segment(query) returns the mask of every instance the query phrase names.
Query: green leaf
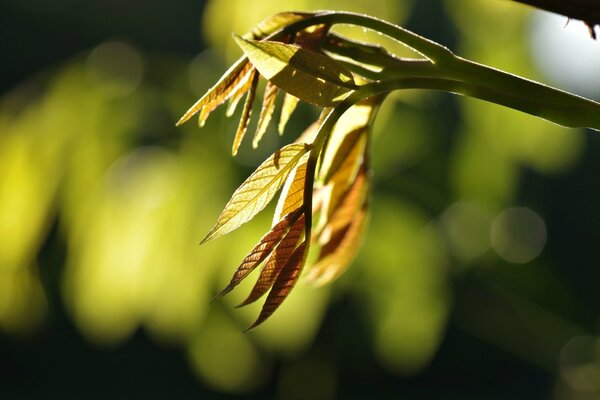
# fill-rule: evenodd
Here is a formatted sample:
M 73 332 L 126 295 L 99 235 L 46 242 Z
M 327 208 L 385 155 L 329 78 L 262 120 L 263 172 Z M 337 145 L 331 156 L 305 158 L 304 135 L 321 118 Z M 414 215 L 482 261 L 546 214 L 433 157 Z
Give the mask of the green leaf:
M 313 147 L 308 144 L 290 144 L 277 151 L 259 166 L 255 171 L 234 193 L 219 217 L 215 225 L 203 240 L 201 244 L 230 232 L 250 220 L 267 205 L 283 184 L 290 172 L 303 155 Z
M 325 107 L 334 105 L 341 101 L 357 87 L 351 73 L 334 60 L 321 54 L 306 50 L 294 45 L 271 41 L 262 41 L 246 40 L 239 36 L 234 36 L 238 44 L 252 63 L 264 77 L 285 91 L 306 102 Z
M 282 12 L 268 17 L 255 26 L 248 34 L 243 36 L 247 39 L 261 39 L 270 35 L 280 29 L 292 23 L 314 15 L 314 13 L 299 12 L 295 12 Z

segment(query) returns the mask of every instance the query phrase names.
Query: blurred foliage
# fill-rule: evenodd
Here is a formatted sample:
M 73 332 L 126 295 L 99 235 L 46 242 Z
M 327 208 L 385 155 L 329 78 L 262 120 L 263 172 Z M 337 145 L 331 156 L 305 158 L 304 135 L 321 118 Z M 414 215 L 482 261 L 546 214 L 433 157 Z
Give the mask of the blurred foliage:
M 597 331 L 597 258 L 579 261 L 574 254 L 560 255 L 560 218 L 549 215 L 577 216 L 578 199 L 527 184 L 565 177 L 582 163 L 587 136 L 499 106 L 432 93 L 409 91 L 392 96 L 385 101 L 376 123 L 372 150 L 374 174 L 373 211 L 363 250 L 348 273 L 330 287 L 317 289 L 302 283 L 270 321 L 248 335 L 240 332 L 251 323 L 258 309 L 231 310 L 251 288 L 244 282 L 236 293 L 209 307 L 210 300 L 270 223 L 268 211 L 228 237 L 197 247 L 234 188 L 273 150 L 294 139 L 317 114 L 305 105 L 293 117 L 282 139 L 269 129 L 259 151 L 244 143 L 237 158 L 228 157 L 236 122 L 218 109 L 201 131 L 192 124 L 176 129 L 172 125 L 191 102 L 205 91 L 240 53 L 229 33 L 242 33 L 266 16 L 282 10 L 339 9 L 364 12 L 398 23 L 426 20 L 428 6 L 442 10 L 456 29 L 457 54 L 534 79 L 543 79 L 534 67 L 526 39 L 529 10 L 507 1 L 464 0 L 458 8 L 454 2 L 338 1 L 260 1 L 250 6 L 239 0 L 209 0 L 202 16 L 202 32 L 210 48 L 193 57 L 143 49 L 124 39 L 110 39 L 17 85 L 0 98 L 0 330 L 11 338 L 48 330 L 57 313 L 48 294 L 58 289 L 69 319 L 92 345 L 114 349 L 126 343 L 141 328 L 157 342 L 183 347 L 191 368 L 202 382 L 217 392 L 248 393 L 259 391 L 273 379 L 280 398 L 333 398 L 337 394 L 357 395 L 343 391 L 345 360 L 358 372 L 372 357 L 391 376 L 417 376 L 435 363 L 441 349 L 448 332 L 463 331 L 474 341 L 486 343 L 542 371 L 551 371 L 556 386 L 543 388 L 560 399 L 591 399 L 598 394 L 600 378 Z M 465 344 L 446 368 L 451 378 L 456 364 L 472 362 L 477 370 L 477 351 Z M 561 274 L 571 260 L 584 269 L 582 282 Z M 50 263 L 56 263 L 60 271 L 57 282 L 43 278 Z M 63 256 L 49 262 L 48 245 L 66 249 Z M 379 40 L 369 32 L 343 32 L 363 40 Z M 590 221 L 583 217 L 572 224 L 585 232 Z M 346 301 L 357 311 L 347 316 Z

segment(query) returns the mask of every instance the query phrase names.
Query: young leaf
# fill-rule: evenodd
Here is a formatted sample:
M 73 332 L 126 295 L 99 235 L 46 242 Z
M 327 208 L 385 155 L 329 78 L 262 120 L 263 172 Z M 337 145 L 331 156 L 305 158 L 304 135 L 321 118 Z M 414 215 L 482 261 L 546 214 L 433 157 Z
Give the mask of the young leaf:
M 271 254 L 273 250 L 282 240 L 286 236 L 301 214 L 299 209 L 288 214 L 276 224 L 273 227 L 269 232 L 262 237 L 249 254 L 245 257 L 233 276 L 229 283 L 213 300 L 223 296 L 231 291 L 236 286 L 261 263 Z
M 274 213 L 273 223 L 279 221 L 282 216 L 302 206 L 304 189 L 306 176 L 306 168 L 308 159 L 306 155 L 299 162 L 292 173 L 288 177 L 284 185 Z
M 226 117 L 231 117 L 234 113 L 237 105 L 246 92 L 248 92 L 252 86 L 253 82 L 254 74 L 256 70 L 254 68 L 250 68 L 244 72 L 244 75 L 240 77 L 240 82 L 236 86 L 229 96 L 229 103 L 226 112 Z
M 304 154 L 311 149 L 311 145 L 305 144 L 290 144 L 277 151 L 259 166 L 255 171 L 234 193 L 222 212 L 215 225 L 203 240 L 201 244 L 230 232 L 251 219 L 266 206 L 283 183 L 292 169 Z
M 297 12 L 281 12 L 266 18 L 253 28 L 250 33 L 244 35 L 245 38 L 259 40 L 264 38 L 275 32 L 283 27 L 295 22 L 314 15 L 313 13 Z
M 338 233 L 337 237 L 333 238 L 331 242 L 322 248 L 317 261 L 311 268 L 308 274 L 307 279 L 315 284 L 320 286 L 330 282 L 338 277 L 345 271 L 356 256 L 360 247 L 361 241 L 364 235 L 364 229 L 366 225 L 366 207 L 362 207 L 355 215 L 350 225 Z
M 278 126 L 278 131 L 280 135 L 283 135 L 286 126 L 300 99 L 288 93 L 285 93 Z
M 250 119 L 255 96 L 258 82 L 258 73 L 254 70 L 252 73 L 251 83 L 239 123 L 234 139 L 232 149 L 232 154 L 234 157 L 237 153 L 240 144 L 247 130 Z
M 237 307 L 241 307 L 249 304 L 255 301 L 267 292 L 272 286 L 281 270 L 286 264 L 297 246 L 305 227 L 305 218 L 303 214 L 294 224 L 269 257 L 264 266 L 257 281 L 248 297 Z
M 235 36 L 236 41 L 253 64 L 266 79 L 272 82 L 283 90 L 307 102 L 320 106 L 331 106 L 341 101 L 356 88 L 352 74 L 333 59 L 317 53 L 303 49 L 297 46 L 279 42 L 246 40 L 239 36 Z
M 225 73 L 214 86 L 191 107 L 179 120 L 175 126 L 179 126 L 188 120 L 194 115 L 206 107 L 205 117 L 201 118 L 201 122 L 206 119 L 206 116 L 218 106 L 228 99 L 238 85 L 243 84 L 243 79 L 248 70 L 253 68 L 246 57 L 242 57 L 233 65 Z
M 267 82 L 264 93 L 262 106 L 260 114 L 256 132 L 253 141 L 253 148 L 257 148 L 258 145 L 262 137 L 266 131 L 271 120 L 273 112 L 275 108 L 275 102 L 277 98 L 278 90 L 277 86 L 276 86 L 270 82 Z
M 264 322 L 282 303 L 296 284 L 300 275 L 306 259 L 306 241 L 303 241 L 294 251 L 277 277 L 270 292 L 258 318 L 247 330 L 252 329 Z

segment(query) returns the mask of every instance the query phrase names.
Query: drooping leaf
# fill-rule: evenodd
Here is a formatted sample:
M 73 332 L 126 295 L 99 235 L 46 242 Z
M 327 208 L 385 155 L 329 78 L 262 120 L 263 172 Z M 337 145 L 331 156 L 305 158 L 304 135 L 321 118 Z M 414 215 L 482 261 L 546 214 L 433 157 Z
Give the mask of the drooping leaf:
M 334 209 L 319 237 L 319 242 L 323 245 L 330 241 L 332 237 L 351 223 L 359 210 L 365 202 L 368 189 L 368 183 L 366 170 L 363 167 L 357 175 L 355 180 L 351 186 L 341 198 L 338 205 Z
M 272 315 L 274 311 L 278 308 L 289 294 L 297 282 L 306 260 L 306 240 L 296 248 L 277 277 L 269 294 L 262 308 L 258 318 L 247 330 L 252 329 L 259 325 Z
M 286 264 L 296 248 L 304 230 L 305 226 L 305 218 L 303 214 L 297 220 L 269 257 L 261 271 L 260 275 L 249 296 L 237 307 L 241 307 L 249 304 L 255 301 L 267 292 L 271 288 L 280 272 Z
M 277 86 L 276 86 L 270 82 L 267 82 L 264 93 L 262 106 L 260 114 L 256 132 L 252 144 L 253 148 L 257 148 L 260 141 L 267 129 L 272 117 L 273 112 L 275 108 L 275 102 L 277 98 L 278 90 Z
M 286 126 L 300 99 L 288 93 L 285 93 L 281 110 L 280 118 L 278 126 L 278 131 L 280 135 L 283 135 Z
M 205 117 L 200 119 L 201 125 L 206 118 L 206 116 L 218 106 L 228 99 L 238 86 L 244 84 L 243 79 L 248 70 L 253 68 L 246 57 L 242 57 L 235 62 L 225 73 L 214 86 L 191 107 L 179 120 L 176 124 L 177 127 L 190 119 L 194 115 L 205 108 L 208 111 L 204 111 Z
M 215 225 L 201 242 L 202 243 L 221 236 L 235 229 L 251 219 L 267 205 L 282 185 L 290 172 L 303 155 L 311 149 L 311 144 L 290 144 L 277 151 L 259 166 L 255 171 L 234 193 L 219 217 Z
M 258 82 L 258 73 L 255 71 L 253 71 L 251 80 L 251 84 L 249 89 L 240 120 L 238 126 L 234 139 L 232 149 L 232 155 L 235 156 L 236 155 L 242 140 L 247 130 L 250 119 L 255 96 Z
M 213 300 L 223 296 L 231 291 L 236 286 L 261 263 L 271 254 L 273 250 L 282 240 L 287 234 L 300 216 L 302 210 L 298 209 L 288 214 L 272 227 L 272 229 L 260 239 L 260 240 L 245 258 L 235 272 L 229 283 Z
M 274 213 L 273 222 L 274 224 L 281 219 L 282 216 L 302 206 L 306 176 L 306 172 L 308 157 L 305 155 L 298 163 L 292 172 L 288 177 L 284 185 Z
M 240 82 L 231 93 L 229 96 L 229 103 L 226 112 L 226 117 L 231 117 L 235 112 L 237 105 L 246 92 L 248 92 L 252 86 L 255 69 L 250 67 L 248 70 L 244 72 L 244 75 L 240 77 Z
M 285 44 L 280 42 L 247 40 L 235 35 L 236 41 L 253 64 L 266 79 L 272 82 L 283 90 L 309 103 L 321 106 L 331 106 L 341 101 L 356 88 L 352 74 L 333 59 L 317 53 L 303 49 L 295 45 Z
M 367 210 L 364 206 L 355 215 L 350 225 L 338 232 L 338 237 L 333 238 L 329 245 L 322 248 L 317 261 L 311 268 L 307 276 L 308 280 L 319 286 L 330 282 L 340 276 L 348 267 L 357 255 L 365 231 Z

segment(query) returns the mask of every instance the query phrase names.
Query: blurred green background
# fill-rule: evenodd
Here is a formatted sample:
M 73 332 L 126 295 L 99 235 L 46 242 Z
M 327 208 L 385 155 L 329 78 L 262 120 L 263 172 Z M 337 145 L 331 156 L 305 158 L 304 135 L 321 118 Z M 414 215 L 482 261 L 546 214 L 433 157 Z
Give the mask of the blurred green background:
M 290 1 L 194 0 L 166 1 L 1 0 L 0 9 L 0 398 L 198 398 L 365 399 L 600 399 L 600 193 L 597 174 L 600 169 L 600 134 L 566 129 L 505 108 L 447 94 L 413 91 L 399 92 L 387 100 L 376 122 L 372 149 L 374 181 L 370 227 L 359 258 L 341 279 L 322 289 L 301 283 L 270 321 L 248 334 L 242 333 L 258 314 L 260 304 L 243 311 L 233 308 L 249 290 L 249 282 L 212 307 L 208 304 L 269 224 L 268 211 L 229 236 L 197 247 L 235 188 L 274 149 L 293 140 L 319 113 L 315 108 L 301 107 L 280 139 L 272 129 L 256 152 L 245 142 L 237 158 L 230 158 L 230 145 L 237 122 L 219 109 L 201 130 L 192 122 L 176 129 L 173 122 L 241 55 L 229 33 L 243 33 L 269 14 L 285 10 L 338 9 L 369 13 L 402 25 L 447 46 L 462 56 L 598 99 L 600 95 L 600 45 L 589 38 L 582 24 L 532 10 L 506 0 L 369 0 L 296 0 Z M 383 40 L 369 31 L 342 29 L 344 33 L 363 40 Z M 384 40 L 385 44 L 402 55 L 402 47 Z

